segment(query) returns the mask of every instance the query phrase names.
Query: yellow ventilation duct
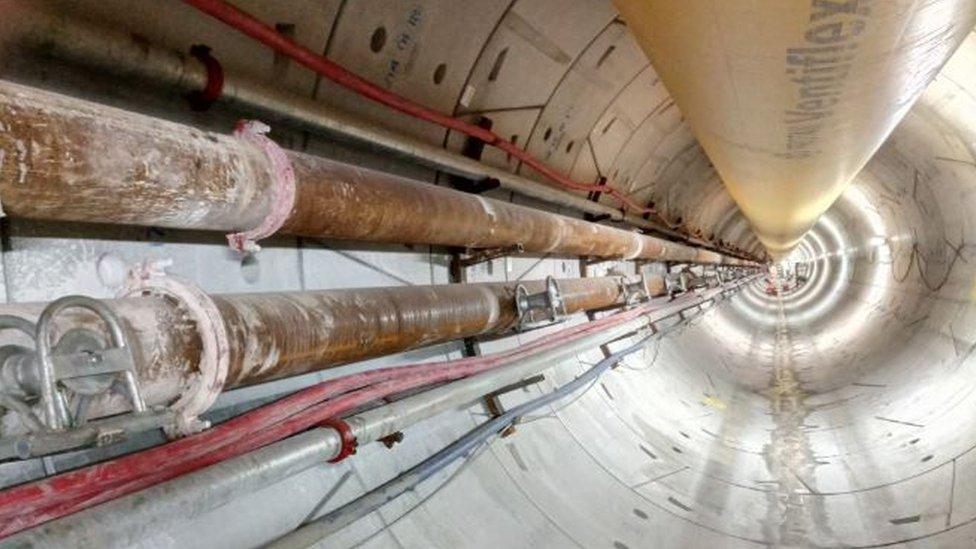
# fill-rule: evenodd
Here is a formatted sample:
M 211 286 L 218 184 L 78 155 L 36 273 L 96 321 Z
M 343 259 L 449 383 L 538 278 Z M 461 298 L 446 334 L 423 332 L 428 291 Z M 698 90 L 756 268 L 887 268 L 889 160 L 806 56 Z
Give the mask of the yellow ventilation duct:
M 614 0 L 619 10 L 638 40 L 760 240 L 776 259 L 788 253 L 845 189 L 976 23 L 976 0 Z

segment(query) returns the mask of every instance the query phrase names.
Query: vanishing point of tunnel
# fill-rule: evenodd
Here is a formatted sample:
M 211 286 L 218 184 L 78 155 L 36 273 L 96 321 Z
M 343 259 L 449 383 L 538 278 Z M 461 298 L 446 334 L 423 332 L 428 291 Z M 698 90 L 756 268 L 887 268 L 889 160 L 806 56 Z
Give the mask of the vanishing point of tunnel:
M 0 547 L 728 548 L 771 547 L 976 548 L 976 0 L 0 0 Z

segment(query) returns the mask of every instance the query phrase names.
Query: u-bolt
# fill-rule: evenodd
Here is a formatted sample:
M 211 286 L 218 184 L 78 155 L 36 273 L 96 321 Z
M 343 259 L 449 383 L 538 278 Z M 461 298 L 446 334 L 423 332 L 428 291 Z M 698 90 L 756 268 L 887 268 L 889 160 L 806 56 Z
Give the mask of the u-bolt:
M 50 303 L 41 314 L 37 322 L 36 337 L 39 377 L 42 401 L 45 419 L 49 427 L 54 430 L 64 429 L 70 421 L 63 401 L 57 387 L 56 373 L 52 357 L 51 340 L 54 318 L 65 310 L 71 308 L 86 309 L 96 314 L 106 326 L 111 337 L 112 343 L 115 347 L 129 352 L 121 322 L 113 311 L 101 301 L 85 296 L 65 296 Z M 126 371 L 124 375 L 126 386 L 130 394 L 134 411 L 142 412 L 147 409 L 139 391 L 133 371 Z

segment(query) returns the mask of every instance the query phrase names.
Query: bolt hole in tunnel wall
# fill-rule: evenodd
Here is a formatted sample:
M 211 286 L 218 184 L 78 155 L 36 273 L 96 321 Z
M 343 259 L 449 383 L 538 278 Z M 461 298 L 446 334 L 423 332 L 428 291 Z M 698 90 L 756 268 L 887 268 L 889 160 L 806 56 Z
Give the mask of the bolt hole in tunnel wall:
M 884 119 L 893 130 L 861 170 L 851 161 L 852 182 L 795 246 L 776 275 L 682 321 L 662 321 L 645 350 L 623 361 L 583 395 L 525 422 L 463 465 L 445 470 L 406 495 L 327 539 L 329 547 L 638 547 L 863 546 L 968 547 L 976 541 L 976 430 L 974 426 L 976 258 L 971 214 L 976 206 L 976 45 L 969 1 L 890 1 L 911 22 L 891 31 L 908 56 L 902 71 L 931 82 L 901 121 Z M 293 29 L 294 39 L 389 90 L 462 119 L 491 118 L 494 130 L 578 181 L 605 181 L 702 233 L 756 253 L 763 249 L 722 183 L 725 167 L 689 109 L 661 78 L 612 4 L 598 0 L 420 1 L 408 5 L 375 0 L 275 3 L 249 0 L 236 3 L 274 27 Z M 450 283 L 449 251 L 421 244 L 408 246 L 277 236 L 249 261 L 228 250 L 222 234 L 11 219 L 3 223 L 3 293 L 7 302 L 44 302 L 71 293 L 111 298 L 120 282 L 112 267 L 148 257 L 175 259 L 172 270 L 212 293 L 270 292 Z M 221 505 L 202 505 L 195 515 L 138 531 L 145 546 L 241 547 L 262 545 L 404 471 L 484 421 L 484 405 L 444 413 L 404 430 L 403 440 L 391 449 L 372 443 L 341 464 L 321 464 Z M 181 51 L 206 42 L 229 73 L 260 80 L 452 151 L 463 151 L 467 138 L 362 100 L 178 2 L 94 1 L 45 3 L 55 11 Z M 228 134 L 241 113 L 221 102 L 202 114 L 189 111 L 180 92 L 91 68 L 43 50 L 3 57 L 3 78 Z M 222 394 L 215 407 L 224 416 L 319 380 L 371 368 L 461 357 L 465 343 L 452 342 Z M 534 254 L 497 258 L 465 269 L 466 282 L 510 282 L 636 271 L 632 262 L 592 263 Z M 272 137 L 287 147 L 437 184 L 442 177 L 426 166 L 286 125 L 275 125 Z M 117 450 L 104 448 L 0 465 L 5 486 L 94 462 Z M 498 397 L 506 409 L 568 382 L 605 356 L 598 345 L 544 372 L 544 379 Z M 543 179 L 502 151 L 486 146 L 480 162 L 530 178 Z M 473 343 L 478 353 L 500 352 L 549 333 L 543 330 Z M 727 2 L 726 22 L 746 15 L 741 35 L 763 38 L 764 18 Z M 4 155 L 4 174 L 14 174 L 45 146 L 38 140 Z M 812 5 L 879 7 L 886 2 L 781 2 L 809 15 Z M 552 210 L 552 206 L 495 188 L 482 196 Z M 730 44 L 731 52 L 758 60 L 759 51 Z M 871 97 L 886 90 L 866 86 L 855 91 Z M 838 116 L 832 123 L 854 125 L 856 116 Z M 109 528 L 111 516 L 83 524 Z M 736 125 L 763 130 L 763 124 L 739 120 Z M 611 352 L 629 345 L 630 340 L 608 343 Z M 4 35 L 22 36 L 4 19 Z

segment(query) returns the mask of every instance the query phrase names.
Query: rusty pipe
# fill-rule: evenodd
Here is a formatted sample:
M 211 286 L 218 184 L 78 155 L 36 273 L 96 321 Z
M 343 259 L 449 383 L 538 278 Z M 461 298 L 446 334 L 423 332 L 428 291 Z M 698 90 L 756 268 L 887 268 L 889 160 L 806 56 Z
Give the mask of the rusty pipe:
M 515 283 L 474 283 L 277 293 L 238 294 L 209 296 L 220 315 L 215 327 L 227 336 L 227 373 L 213 389 L 214 392 L 326 369 L 331 367 L 467 337 L 503 333 L 516 327 Z M 120 320 L 128 336 L 143 398 L 149 406 L 172 403 L 194 384 L 204 352 L 202 335 L 192 315 L 181 301 L 155 294 L 104 301 Z M 628 295 L 626 279 L 620 276 L 558 280 L 562 300 L 567 314 L 625 304 Z M 75 310 L 59 317 L 54 326 L 55 341 L 68 330 L 82 327 L 96 332 L 101 328 L 96 316 L 86 311 Z M 128 410 L 124 396 L 106 395 L 93 402 L 90 413 L 92 418 Z M 1 370 L 4 389 L 10 391 L 11 380 L 30 379 L 30 372 L 8 372 L 30 362 L 8 359 Z M 1 307 L 4 312 L 35 321 L 46 304 L 13 304 Z M 4 345 L 27 343 L 21 335 L 7 331 L 2 334 Z M 530 293 L 546 289 L 543 281 L 521 282 Z M 659 281 L 652 280 L 646 285 L 650 294 L 658 294 Z M 37 393 L 29 386 L 15 388 L 27 393 Z
M 246 112 L 258 113 L 275 121 L 329 136 L 337 136 L 369 144 L 442 171 L 477 180 L 494 179 L 504 188 L 525 196 L 594 215 L 599 215 L 700 245 L 709 243 L 634 214 L 622 214 L 619 209 L 575 195 L 500 168 L 493 167 L 334 108 L 325 103 L 245 77 L 224 67 L 220 101 Z M 204 89 L 208 81 L 207 68 L 196 57 L 152 43 L 140 36 L 80 20 L 74 14 L 41 8 L 37 3 L 14 0 L 0 0 L 8 13 L 15 14 L 0 22 L 0 45 L 9 43 L 10 55 L 49 55 L 96 70 L 153 84 L 155 88 L 170 88 L 181 93 L 191 93 Z
M 235 387 L 304 373 L 332 365 L 342 364 L 463 338 L 507 332 L 516 325 L 515 283 L 475 283 L 424 286 L 339 290 L 282 294 L 247 294 L 214 298 L 231 336 L 231 366 L 228 377 L 228 386 Z M 619 276 L 562 280 L 558 283 L 567 314 L 624 304 L 626 298 Z M 530 292 L 543 292 L 544 282 L 535 281 L 522 283 Z
M 106 223 L 222 231 L 246 230 L 259 226 L 272 209 L 273 183 L 278 176 L 266 151 L 250 142 L 7 82 L 0 82 L 0 203 L 8 215 L 33 219 Z M 637 258 L 702 263 L 747 264 L 744 260 L 666 240 L 426 184 L 301 153 L 286 152 L 295 174 L 295 199 L 279 231 L 290 235 L 389 243 L 428 244 L 474 248 L 504 247 L 521 244 L 526 252 L 631 259 Z

